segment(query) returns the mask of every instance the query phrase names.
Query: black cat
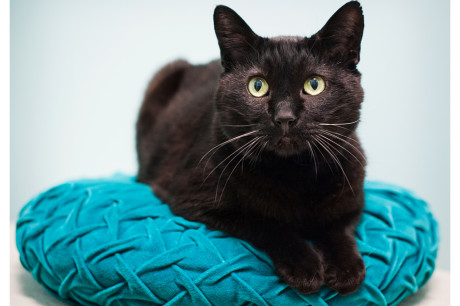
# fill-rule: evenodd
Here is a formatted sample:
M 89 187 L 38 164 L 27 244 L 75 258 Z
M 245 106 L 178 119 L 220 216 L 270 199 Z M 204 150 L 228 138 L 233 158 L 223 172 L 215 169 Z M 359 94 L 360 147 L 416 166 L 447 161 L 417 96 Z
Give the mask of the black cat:
M 337 11 L 320 31 L 309 38 L 292 36 L 269 38 L 258 37 L 232 9 L 217 5 L 214 14 L 214 25 L 221 53 L 221 60 L 198 66 L 191 65 L 184 61 L 176 61 L 163 68 L 150 83 L 137 121 L 138 180 L 150 185 L 161 200 L 169 204 L 173 212 L 187 219 L 204 223 L 209 227 L 248 241 L 268 254 L 272 259 L 278 274 L 285 282 L 302 293 L 317 292 L 324 282 L 342 295 L 357 291 L 365 276 L 365 266 L 359 254 L 353 234 L 363 208 L 363 186 L 365 159 L 355 131 L 359 121 L 363 92 L 357 67 L 364 24 L 362 10 L 358 2 L 349 2 Z

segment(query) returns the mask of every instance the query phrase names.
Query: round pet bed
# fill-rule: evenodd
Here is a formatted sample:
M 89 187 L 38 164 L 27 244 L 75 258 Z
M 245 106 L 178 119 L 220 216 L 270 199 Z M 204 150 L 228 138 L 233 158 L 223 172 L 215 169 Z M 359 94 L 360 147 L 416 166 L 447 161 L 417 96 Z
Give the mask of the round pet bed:
M 298 305 L 395 305 L 425 284 L 433 272 L 438 244 L 437 225 L 426 203 L 406 190 L 396 186 L 366 181 L 365 188 L 365 209 L 355 235 L 367 270 L 366 278 L 359 290 L 347 296 L 341 296 L 324 285 L 318 293 L 304 295 L 282 282 L 276 274 L 269 257 L 246 242 L 229 236 L 223 232 L 209 230 L 205 225 L 188 221 L 171 213 L 168 206 L 155 197 L 149 186 L 136 182 L 133 177 L 120 175 L 109 178 L 92 180 L 79 180 L 60 185 L 41 194 L 24 207 L 17 223 L 17 244 L 22 265 L 32 273 L 35 279 L 58 298 L 71 304 L 97 305 Z

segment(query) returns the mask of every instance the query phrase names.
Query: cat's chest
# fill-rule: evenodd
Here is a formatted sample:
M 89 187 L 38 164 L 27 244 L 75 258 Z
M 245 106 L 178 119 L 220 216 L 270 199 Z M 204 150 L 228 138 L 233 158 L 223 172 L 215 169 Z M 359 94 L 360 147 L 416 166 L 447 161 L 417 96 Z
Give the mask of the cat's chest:
M 324 202 L 327 195 L 335 191 L 335 181 L 333 177 L 320 180 L 317 176 L 310 173 L 292 171 L 288 173 L 279 172 L 271 173 L 248 172 L 242 175 L 233 182 L 230 193 L 231 195 L 229 200 L 257 213 L 269 217 L 288 222 L 303 221 L 308 220 L 313 221 L 317 218 L 329 213 L 328 204 Z

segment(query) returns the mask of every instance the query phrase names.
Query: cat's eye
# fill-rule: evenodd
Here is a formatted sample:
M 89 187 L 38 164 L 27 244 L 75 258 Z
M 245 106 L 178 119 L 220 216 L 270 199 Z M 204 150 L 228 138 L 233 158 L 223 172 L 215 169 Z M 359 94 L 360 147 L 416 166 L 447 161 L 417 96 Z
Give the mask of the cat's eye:
M 254 77 L 249 81 L 248 85 L 248 89 L 251 94 L 252 95 L 256 97 L 261 97 L 267 94 L 269 87 L 268 83 L 263 78 L 259 77 Z
M 320 77 L 319 76 L 315 76 L 307 79 L 304 84 L 304 92 L 310 95 L 317 95 L 321 93 L 325 88 L 325 84 L 324 80 Z

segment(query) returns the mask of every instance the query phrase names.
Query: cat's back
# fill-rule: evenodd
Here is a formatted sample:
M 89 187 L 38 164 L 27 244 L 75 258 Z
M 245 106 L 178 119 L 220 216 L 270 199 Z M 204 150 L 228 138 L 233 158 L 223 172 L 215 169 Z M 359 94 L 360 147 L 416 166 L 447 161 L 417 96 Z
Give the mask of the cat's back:
M 140 110 L 136 127 L 137 131 L 137 150 L 141 170 L 139 176 L 143 176 L 142 169 L 150 169 L 157 156 L 164 155 L 160 152 L 168 146 L 168 151 L 177 146 L 183 146 L 192 138 L 191 132 L 196 131 L 203 125 L 204 121 L 211 120 L 211 113 L 214 95 L 222 69 L 221 63 L 217 60 L 204 65 L 194 65 L 182 60 L 178 60 L 167 65 L 154 75 L 148 86 L 143 103 Z
M 211 102 L 207 99 L 202 99 L 208 96 L 212 96 L 216 87 L 222 69 L 220 63 L 216 60 L 204 65 L 193 65 L 183 60 L 178 60 L 166 65 L 155 74 L 149 84 L 141 107 L 137 124 L 137 131 L 141 136 L 152 128 L 155 124 L 160 114 L 167 109 L 182 108 L 180 109 L 197 106 L 189 103 L 192 99 L 202 103 Z

